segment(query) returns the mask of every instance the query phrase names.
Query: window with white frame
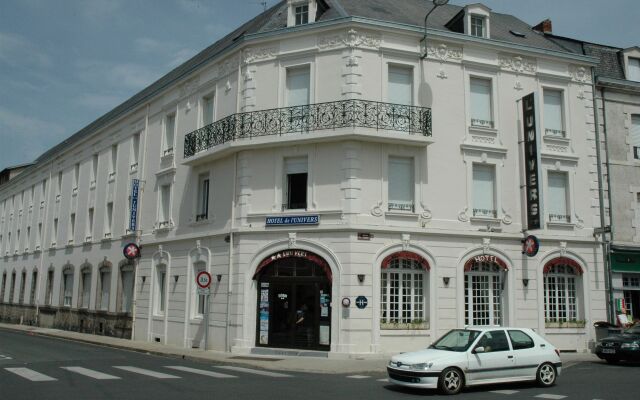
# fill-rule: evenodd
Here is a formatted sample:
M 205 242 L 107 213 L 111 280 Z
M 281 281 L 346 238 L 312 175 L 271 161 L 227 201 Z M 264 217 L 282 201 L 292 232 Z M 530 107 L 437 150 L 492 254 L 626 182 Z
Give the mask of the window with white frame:
M 481 16 L 476 15 L 472 15 L 470 18 L 470 22 L 471 28 L 470 34 L 473 36 L 480 37 L 485 37 L 485 18 Z
M 62 279 L 62 305 L 65 307 L 71 307 L 72 303 L 73 295 L 73 281 L 74 275 L 72 267 L 68 267 L 63 270 Z
M 132 312 L 133 297 L 134 287 L 134 275 L 133 266 L 129 264 L 126 264 L 120 267 L 120 273 L 121 297 L 120 302 L 120 312 L 128 313 Z
M 492 80 L 484 78 L 472 77 L 470 80 L 470 102 L 471 126 L 477 127 L 492 128 L 494 127 L 492 108 Z
M 54 270 L 49 270 L 47 273 L 46 289 L 45 294 L 45 304 L 48 305 L 52 305 L 53 294 L 54 276 Z
M 110 238 L 112 234 L 113 212 L 113 202 L 108 202 L 107 204 L 105 216 L 105 222 L 104 237 L 106 238 Z
M 305 65 L 303 66 L 286 68 L 286 105 L 290 107 L 297 106 L 308 105 L 310 102 L 310 65 Z
M 37 234 L 36 241 L 35 249 L 39 251 L 42 246 L 43 234 L 42 223 L 38 223 L 38 230 Z
M 61 197 L 62 190 L 63 172 L 59 170 L 57 182 L 57 187 L 56 200 L 59 201 Z
M 12 303 L 14 302 L 14 298 L 16 279 L 16 272 L 14 271 L 11 276 L 11 280 L 10 287 L 8 303 Z
M 214 94 L 207 96 L 203 97 L 202 102 L 202 126 L 206 126 L 214 122 Z
M 303 4 L 305 5 L 299 5 L 295 6 L 294 12 L 295 18 L 295 24 L 296 26 L 306 24 L 310 23 L 309 22 L 309 8 L 308 4 Z
M 99 297 L 99 303 L 97 308 L 104 311 L 108 310 L 109 306 L 109 302 L 111 287 L 111 268 L 108 266 L 102 266 L 99 271 L 99 284 L 100 289 L 98 293 Z
M 636 58 L 630 57 L 628 59 L 628 70 L 627 79 L 630 80 L 636 81 L 640 81 L 640 58 Z
M 156 315 L 164 315 L 165 311 L 166 293 L 166 265 L 162 264 L 156 265 L 156 281 L 154 298 L 155 302 L 154 309 Z
M 286 193 L 284 193 L 285 202 L 283 205 L 283 209 L 306 209 L 307 207 L 308 164 L 307 156 L 303 157 L 297 157 L 285 158 L 284 162 L 285 182 Z
M 159 200 L 158 215 L 158 227 L 163 228 L 170 227 L 170 221 L 171 213 L 170 215 L 171 206 L 170 202 L 171 198 L 171 185 L 169 184 L 167 185 L 162 185 L 160 188 Z
M 47 183 L 47 179 L 43 179 L 42 181 L 41 188 L 41 197 L 40 195 L 41 202 L 41 206 L 43 206 L 45 202 L 46 198 L 46 191 Z
M 21 230 L 19 229 L 17 229 L 16 241 L 15 246 L 15 253 L 17 254 L 19 250 L 21 235 Z
M 410 259 L 398 258 L 392 260 L 387 267 L 381 271 L 381 293 L 380 316 L 381 330 L 396 324 L 410 324 L 422 328 L 427 321 L 427 274 L 420 262 Z
M 34 305 L 35 305 L 36 295 L 37 292 L 38 274 L 37 270 L 34 270 L 32 273 L 31 285 L 29 301 L 29 304 Z
M 565 137 L 566 134 L 564 126 L 564 118 L 563 95 L 562 90 L 550 89 L 546 88 L 543 90 L 544 106 L 544 119 L 545 135 L 548 135 L 560 137 Z
M 76 213 L 71 213 L 70 215 L 70 219 L 68 237 L 68 242 L 70 243 L 74 243 L 75 233 Z
M 388 65 L 388 102 L 395 104 L 406 105 L 412 105 L 413 101 L 413 69 L 409 67 L 394 65 Z
M 78 190 L 79 181 L 80 165 L 79 163 L 76 163 L 74 167 L 73 181 L 72 192 L 73 194 L 77 194 Z
M 554 265 L 544 275 L 544 300 L 545 322 L 568 322 L 578 320 L 578 294 L 577 287 L 579 278 L 573 267 L 566 265 Z
M 631 148 L 634 160 L 640 160 L 640 114 L 636 114 L 631 116 L 630 141 Z
M 88 209 L 87 224 L 86 229 L 85 242 L 89 242 L 92 241 L 93 237 L 94 215 L 94 208 L 92 207 Z
M 91 267 L 86 267 L 81 270 L 81 277 L 80 281 L 81 287 L 79 291 L 81 298 L 79 302 L 80 308 L 89 308 L 90 303 L 91 287 Z
M 194 279 L 191 287 L 193 287 L 192 292 L 193 293 L 192 297 L 194 301 L 192 305 L 193 317 L 198 318 L 202 318 L 205 312 L 205 308 L 206 296 L 202 294 L 198 294 L 197 291 L 198 287 Z M 194 275 L 197 277 L 198 273 L 206 271 L 206 264 L 200 261 L 193 264 Z
M 474 217 L 497 218 L 496 195 L 495 165 L 477 164 L 473 164 L 472 208 Z
M 486 326 L 501 325 L 503 320 L 502 313 L 503 272 L 500 266 L 494 262 L 475 262 L 470 270 L 465 272 L 464 283 L 465 311 L 465 325 Z
M 53 224 L 52 241 L 52 246 L 55 246 L 57 242 L 58 235 L 58 231 L 59 225 L 58 218 L 54 218 Z
M 25 245 L 25 253 L 28 249 L 30 244 L 31 236 L 31 228 L 29 225 L 27 228 L 26 242 Z
M 174 150 L 175 130 L 175 124 L 176 118 L 175 114 L 170 114 L 165 117 L 164 130 L 163 151 L 163 155 L 168 155 L 173 154 Z
M 198 189 L 197 198 L 196 213 L 196 221 L 203 221 L 208 219 L 209 203 L 209 194 L 210 186 L 209 173 L 203 173 L 198 176 Z
M 407 157 L 389 157 L 388 168 L 388 206 L 389 210 L 397 210 L 414 212 L 414 162 L 413 158 Z
M 130 171 L 135 171 L 138 167 L 139 162 L 140 142 L 140 133 L 137 133 L 132 136 L 131 146 L 130 165 Z
M 549 222 L 571 223 L 571 217 L 568 205 L 568 176 L 566 172 L 548 171 L 548 201 L 546 206 L 548 210 L 549 218 Z
M 111 149 L 111 153 L 109 169 L 109 180 L 115 179 L 116 176 L 117 166 L 118 144 L 112 145 Z
M 4 301 L 5 292 L 6 286 L 6 281 L 7 277 L 6 273 L 3 273 L 2 277 L 2 281 L 0 291 L 0 303 L 3 303 Z
M 94 154 L 92 157 L 92 164 L 90 180 L 90 185 L 91 187 L 95 187 L 97 179 L 98 171 L 98 154 Z
M 25 270 L 21 274 L 21 281 L 20 286 L 18 303 L 21 304 L 25 303 L 24 302 L 24 298 L 26 289 L 26 279 L 27 275 Z

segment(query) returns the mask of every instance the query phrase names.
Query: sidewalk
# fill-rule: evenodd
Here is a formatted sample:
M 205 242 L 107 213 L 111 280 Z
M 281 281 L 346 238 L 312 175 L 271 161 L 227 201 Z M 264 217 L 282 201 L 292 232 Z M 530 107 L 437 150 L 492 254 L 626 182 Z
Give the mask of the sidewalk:
M 216 351 L 205 351 L 197 349 L 188 349 L 174 346 L 145 342 L 53 329 L 30 326 L 0 323 L 0 328 L 29 334 L 70 340 L 125 350 L 140 352 L 162 356 L 180 358 L 201 362 L 229 363 L 281 371 L 296 371 L 317 373 L 350 374 L 372 372 L 385 372 L 389 357 L 381 355 L 376 358 L 359 359 L 355 358 L 333 359 L 314 357 L 306 357 L 248 355 L 235 354 Z M 561 357 L 566 368 L 581 362 L 598 361 L 597 357 L 590 353 L 562 353 Z

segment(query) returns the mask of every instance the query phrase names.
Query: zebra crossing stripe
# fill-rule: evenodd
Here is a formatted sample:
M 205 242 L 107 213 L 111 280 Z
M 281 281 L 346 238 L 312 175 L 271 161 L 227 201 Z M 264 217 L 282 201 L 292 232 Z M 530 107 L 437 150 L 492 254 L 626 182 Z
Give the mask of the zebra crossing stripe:
M 566 398 L 568 396 L 563 395 L 549 394 L 541 394 L 533 397 L 545 399 L 558 400 Z
M 101 380 L 105 380 L 122 379 L 119 377 L 100 372 L 81 367 L 60 367 L 63 369 L 82 375 L 95 379 Z
M 180 371 L 188 372 L 207 376 L 217 378 L 238 378 L 235 376 L 221 373 L 205 370 L 191 368 L 187 367 L 179 366 L 166 366 L 164 367 Z
M 8 371 L 31 381 L 37 382 L 52 381 L 56 381 L 57 379 L 51 377 L 32 370 L 27 368 L 4 368 Z
M 217 368 L 225 369 L 235 371 L 264 376 L 279 378 L 292 377 L 292 375 L 290 375 L 279 373 L 271 372 L 240 367 L 230 366 L 217 366 Z
M 520 392 L 516 390 L 495 390 L 489 392 L 492 393 L 508 395 L 514 394 Z
M 166 374 L 150 370 L 129 366 L 115 366 L 112 368 L 115 368 L 130 372 L 148 376 L 160 379 L 180 379 L 180 377 L 178 376 Z

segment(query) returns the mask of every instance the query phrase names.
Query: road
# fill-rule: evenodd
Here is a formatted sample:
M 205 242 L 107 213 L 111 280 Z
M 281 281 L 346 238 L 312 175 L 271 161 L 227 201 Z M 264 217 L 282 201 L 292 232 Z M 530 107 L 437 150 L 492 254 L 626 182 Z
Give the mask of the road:
M 227 363 L 202 363 L 98 346 L 0 329 L 0 400 L 95 399 L 154 399 L 273 399 L 283 400 L 346 399 L 390 399 L 445 398 L 434 391 L 407 390 L 387 383 L 385 371 L 359 375 L 337 374 L 315 374 L 293 371 L 277 372 Z M 638 380 L 640 365 L 625 365 L 611 366 L 604 363 L 587 362 L 567 366 L 555 387 L 543 389 L 531 384 L 515 384 L 467 389 L 455 399 L 512 399 L 625 400 L 638 398 Z

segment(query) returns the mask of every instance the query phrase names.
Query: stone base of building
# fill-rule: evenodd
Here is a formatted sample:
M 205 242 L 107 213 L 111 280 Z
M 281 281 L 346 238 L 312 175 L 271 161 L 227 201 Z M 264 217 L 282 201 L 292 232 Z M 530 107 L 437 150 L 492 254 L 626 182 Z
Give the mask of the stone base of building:
M 0 321 L 8 323 L 31 325 L 36 325 L 41 327 L 50 328 L 130 339 L 132 334 L 132 316 L 128 313 L 113 313 L 109 312 L 46 306 L 40 307 L 38 311 L 33 305 L 0 304 Z

